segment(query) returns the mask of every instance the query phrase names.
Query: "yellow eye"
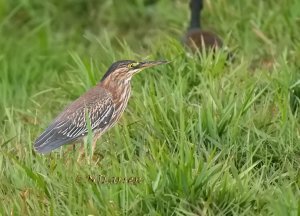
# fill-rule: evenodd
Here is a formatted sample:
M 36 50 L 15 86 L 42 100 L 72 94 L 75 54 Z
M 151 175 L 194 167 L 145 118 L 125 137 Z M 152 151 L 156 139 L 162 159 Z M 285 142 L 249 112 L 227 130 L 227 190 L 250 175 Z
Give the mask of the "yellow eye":
M 132 64 L 128 64 L 128 68 L 132 68 L 138 65 L 138 63 L 130 63 Z

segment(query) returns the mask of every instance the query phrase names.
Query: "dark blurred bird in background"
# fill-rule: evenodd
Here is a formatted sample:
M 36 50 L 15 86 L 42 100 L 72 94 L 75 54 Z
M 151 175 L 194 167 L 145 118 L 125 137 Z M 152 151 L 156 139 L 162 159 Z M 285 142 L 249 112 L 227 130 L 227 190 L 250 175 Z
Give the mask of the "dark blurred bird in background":
M 293 114 L 296 114 L 298 112 L 299 115 L 300 107 L 300 78 L 298 78 L 296 82 L 291 86 L 289 90 L 290 90 L 289 95 L 290 95 L 289 98 L 291 110 Z
M 203 8 L 203 0 L 191 0 L 189 5 L 190 9 L 190 23 L 187 32 L 184 36 L 182 40 L 184 45 L 189 48 L 192 52 L 202 51 L 206 51 L 210 49 L 214 50 L 223 46 L 223 42 L 222 41 L 215 33 L 208 31 L 206 31 L 202 30 L 201 21 L 200 22 L 201 16 L 201 12 Z
M 107 71 L 99 83 L 65 108 L 65 110 L 57 116 L 47 129 L 37 138 L 34 144 L 35 150 L 40 153 L 48 153 L 57 148 L 63 145 L 72 143 L 76 141 L 82 141 L 88 134 L 88 128 L 91 129 L 93 136 L 93 143 L 92 147 L 94 151 L 97 140 L 102 134 L 115 125 L 115 124 L 121 116 L 126 106 L 131 93 L 131 86 L 130 82 L 133 75 L 146 68 L 168 63 L 167 61 L 156 61 L 140 62 L 129 60 L 124 60 L 113 63 Z

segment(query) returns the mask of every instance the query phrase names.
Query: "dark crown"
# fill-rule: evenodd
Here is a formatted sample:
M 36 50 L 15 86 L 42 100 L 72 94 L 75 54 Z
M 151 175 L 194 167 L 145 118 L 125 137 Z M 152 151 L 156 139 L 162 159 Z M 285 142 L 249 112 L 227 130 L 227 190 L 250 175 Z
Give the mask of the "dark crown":
M 123 60 L 115 62 L 114 62 L 109 68 L 102 78 L 101 81 L 102 81 L 106 78 L 112 73 L 119 68 L 121 68 L 125 66 L 126 66 L 131 63 L 135 63 L 137 61 L 129 60 Z

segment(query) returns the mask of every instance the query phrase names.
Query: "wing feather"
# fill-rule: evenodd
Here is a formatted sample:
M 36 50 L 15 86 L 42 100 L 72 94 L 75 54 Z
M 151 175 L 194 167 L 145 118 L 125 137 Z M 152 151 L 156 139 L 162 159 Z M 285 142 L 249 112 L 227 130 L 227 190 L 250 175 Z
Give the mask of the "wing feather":
M 68 106 L 38 138 L 35 142 L 34 146 L 37 151 L 41 153 L 48 153 L 53 150 L 63 145 L 77 140 L 87 135 L 88 133 L 87 121 L 86 117 L 88 116 L 91 124 L 91 128 L 93 132 L 100 132 L 107 128 L 108 125 L 115 110 L 114 104 L 111 95 L 107 91 L 103 89 L 98 87 L 91 90 Z

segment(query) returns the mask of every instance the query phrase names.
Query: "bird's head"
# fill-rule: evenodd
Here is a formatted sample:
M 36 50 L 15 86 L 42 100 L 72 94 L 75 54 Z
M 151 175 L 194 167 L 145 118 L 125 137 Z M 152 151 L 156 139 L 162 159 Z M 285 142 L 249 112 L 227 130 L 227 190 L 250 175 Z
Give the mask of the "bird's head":
M 163 64 L 166 64 L 170 62 L 166 61 L 151 61 L 139 62 L 131 60 L 121 60 L 123 61 L 118 61 L 112 64 L 103 77 L 101 81 L 103 81 L 106 79 L 111 78 L 118 81 L 129 81 L 132 77 L 135 74 L 143 70 L 143 69 Z

